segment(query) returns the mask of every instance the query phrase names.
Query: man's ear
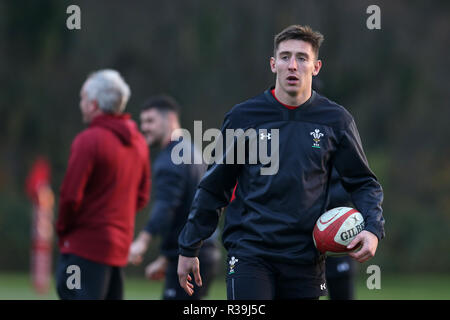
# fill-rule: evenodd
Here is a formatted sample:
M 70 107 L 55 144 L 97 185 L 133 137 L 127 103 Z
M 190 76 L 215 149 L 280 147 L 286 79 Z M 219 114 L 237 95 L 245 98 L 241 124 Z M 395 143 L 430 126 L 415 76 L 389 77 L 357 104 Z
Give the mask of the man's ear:
M 91 100 L 89 103 L 89 111 L 92 113 L 96 112 L 101 109 L 100 108 L 97 100 Z
M 314 63 L 314 69 L 312 74 L 313 76 L 317 76 L 319 73 L 322 66 L 322 61 L 320 60 L 316 60 Z
M 272 57 L 270 59 L 270 67 L 272 72 L 275 73 L 276 73 L 275 63 L 275 59 L 276 58 Z
M 166 118 L 169 123 L 172 123 L 176 121 L 177 120 L 177 116 L 175 112 L 171 111 L 168 111 L 166 115 Z

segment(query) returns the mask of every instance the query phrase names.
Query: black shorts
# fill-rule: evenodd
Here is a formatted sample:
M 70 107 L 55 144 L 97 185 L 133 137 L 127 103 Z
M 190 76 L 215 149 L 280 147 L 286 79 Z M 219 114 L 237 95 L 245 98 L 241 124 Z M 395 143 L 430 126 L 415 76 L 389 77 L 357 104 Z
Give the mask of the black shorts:
M 327 290 L 325 280 L 325 271 L 323 262 L 316 265 L 305 265 L 276 262 L 269 261 L 253 257 L 251 258 L 247 257 L 229 256 L 227 264 L 227 296 L 228 300 L 263 300 L 286 299 L 318 299 L 320 296 L 327 295 Z
M 115 267 L 98 263 L 85 259 L 73 254 L 61 254 L 58 261 L 56 273 L 56 280 L 57 292 L 60 299 L 67 300 L 119 300 L 123 299 L 123 269 L 120 267 Z

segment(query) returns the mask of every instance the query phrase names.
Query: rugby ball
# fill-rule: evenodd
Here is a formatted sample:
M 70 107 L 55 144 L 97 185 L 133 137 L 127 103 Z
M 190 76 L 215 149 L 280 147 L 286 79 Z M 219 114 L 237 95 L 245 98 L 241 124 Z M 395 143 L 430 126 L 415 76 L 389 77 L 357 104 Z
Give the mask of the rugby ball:
M 352 251 L 357 250 L 358 248 L 350 250 L 346 248 L 356 236 L 359 233 L 364 230 L 364 220 L 362 214 L 354 208 L 346 207 L 337 207 L 326 212 L 320 216 L 315 225 L 313 232 L 313 240 L 315 245 L 319 252 L 331 256 L 336 256 L 345 255 Z

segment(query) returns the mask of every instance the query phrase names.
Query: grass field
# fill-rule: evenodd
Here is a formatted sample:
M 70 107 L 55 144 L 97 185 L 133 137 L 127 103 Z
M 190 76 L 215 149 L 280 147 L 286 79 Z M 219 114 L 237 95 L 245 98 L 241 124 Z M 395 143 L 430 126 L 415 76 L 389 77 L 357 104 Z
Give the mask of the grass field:
M 397 275 L 384 275 L 381 279 L 381 289 L 368 290 L 366 286 L 366 280 L 365 275 L 361 275 L 356 284 L 356 298 L 366 300 L 416 300 L 420 299 L 431 300 L 450 300 L 450 274 L 440 275 L 432 274 L 410 275 Z M 53 284 L 49 293 L 45 295 L 38 295 L 32 289 L 28 275 L 21 273 L 0 273 L 0 300 L 11 300 L 46 299 L 48 300 L 57 299 Z M 125 284 L 125 299 L 138 300 L 149 300 L 160 299 L 162 287 L 162 282 L 149 282 L 142 278 L 136 278 L 127 277 Z M 226 298 L 225 284 L 224 280 L 219 279 L 213 283 L 207 299 L 221 300 Z

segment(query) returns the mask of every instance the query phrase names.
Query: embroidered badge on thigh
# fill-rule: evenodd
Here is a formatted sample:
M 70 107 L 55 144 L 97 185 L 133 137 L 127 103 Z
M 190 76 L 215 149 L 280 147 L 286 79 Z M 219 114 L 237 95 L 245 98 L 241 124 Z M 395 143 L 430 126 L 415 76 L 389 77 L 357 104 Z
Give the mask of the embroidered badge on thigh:
M 235 267 L 236 262 L 240 261 L 237 259 L 233 256 L 232 256 L 229 262 L 230 267 L 229 274 L 231 274 L 235 273 L 234 267 Z

